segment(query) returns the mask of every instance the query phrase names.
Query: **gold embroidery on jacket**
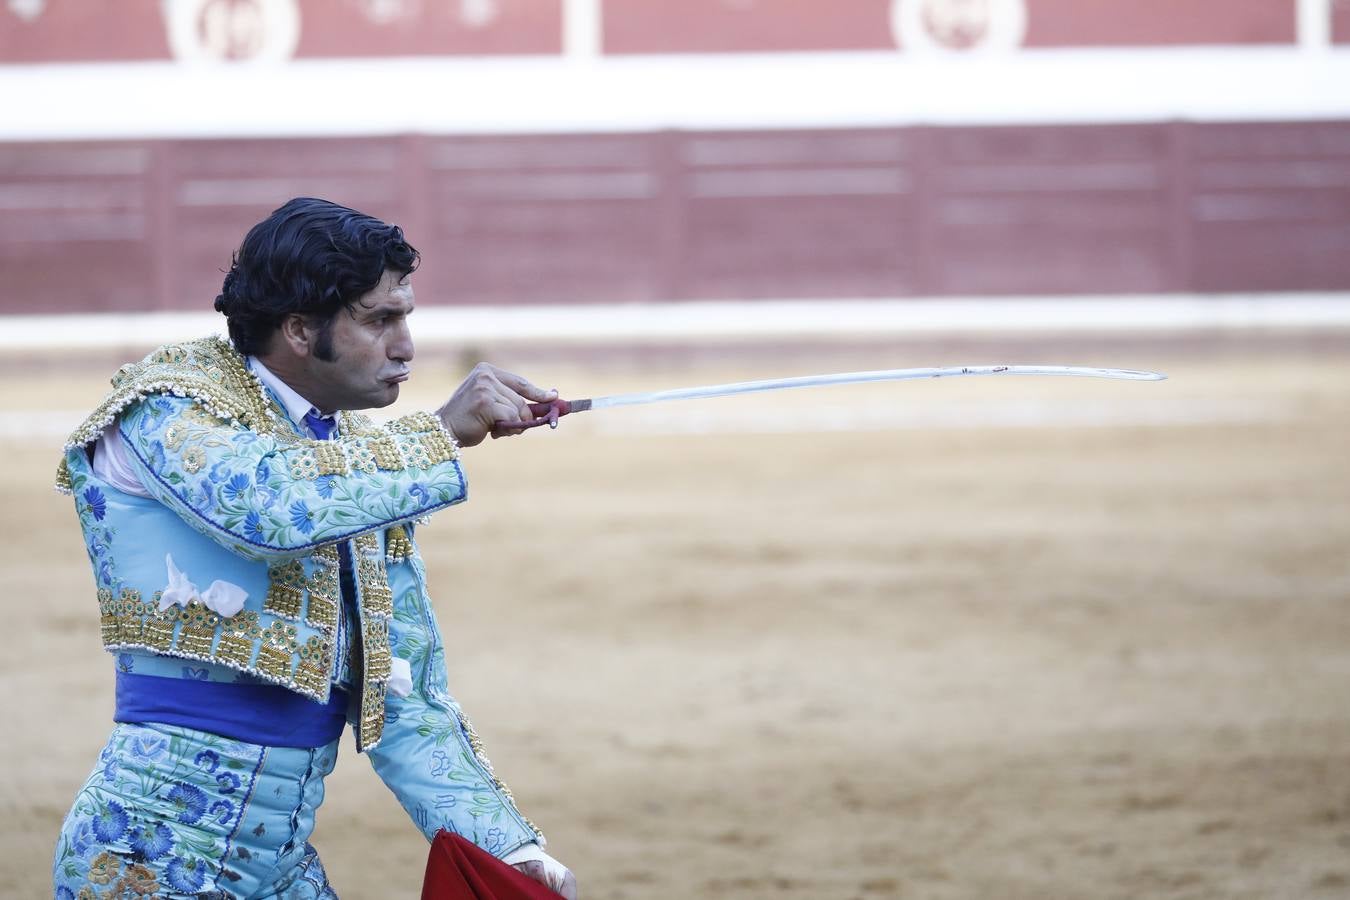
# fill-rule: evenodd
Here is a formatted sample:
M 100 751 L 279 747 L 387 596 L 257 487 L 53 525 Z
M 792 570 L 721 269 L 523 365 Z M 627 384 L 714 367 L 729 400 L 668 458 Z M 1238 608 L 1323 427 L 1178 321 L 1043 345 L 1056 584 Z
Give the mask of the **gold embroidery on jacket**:
M 412 556 L 413 546 L 404 526 L 394 526 L 386 531 L 385 535 L 386 555 L 386 563 L 391 564 L 404 562 Z
M 183 656 L 201 660 L 209 660 L 217 626 L 222 618 L 200 602 L 192 601 L 178 613 L 180 626 L 175 649 Z
M 339 555 L 336 545 L 327 545 L 315 551 L 313 558 L 318 563 L 306 584 L 308 599 L 305 618 L 306 623 L 330 634 L 336 629 L 339 617 L 340 599 Z
M 292 661 L 298 648 L 297 633 L 296 627 L 280 621 L 273 621 L 262 633 L 257 662 L 257 669 L 270 679 L 283 684 L 291 683 Z
M 264 611 L 291 620 L 298 620 L 301 615 L 303 595 L 306 582 L 303 564 L 298 560 L 293 560 L 268 568 L 269 586 L 264 602 Z
M 255 642 L 261 634 L 261 629 L 258 624 L 258 612 L 246 610 L 222 621 L 222 633 L 216 648 L 216 661 L 243 669 L 247 669 L 252 659 Z
M 308 694 L 323 693 L 330 677 L 331 659 L 330 653 L 318 635 L 312 635 L 299 650 L 299 662 L 295 674 L 295 685 Z
M 342 444 L 332 441 L 317 442 L 314 452 L 318 475 L 348 475 L 350 471 Z

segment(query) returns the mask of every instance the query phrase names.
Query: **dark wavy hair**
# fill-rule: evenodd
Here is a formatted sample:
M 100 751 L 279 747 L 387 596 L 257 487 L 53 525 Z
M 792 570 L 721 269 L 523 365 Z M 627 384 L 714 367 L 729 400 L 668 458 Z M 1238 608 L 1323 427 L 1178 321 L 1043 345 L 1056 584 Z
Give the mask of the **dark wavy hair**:
M 226 315 L 230 337 L 239 353 L 252 356 L 264 351 L 285 316 L 295 313 L 315 319 L 323 329 L 318 352 L 322 359 L 332 354 L 328 338 L 333 317 L 378 285 L 387 269 L 405 276 L 417 269 L 421 256 L 404 238 L 402 229 L 338 204 L 316 198 L 294 198 L 249 230 L 233 259 L 213 308 Z

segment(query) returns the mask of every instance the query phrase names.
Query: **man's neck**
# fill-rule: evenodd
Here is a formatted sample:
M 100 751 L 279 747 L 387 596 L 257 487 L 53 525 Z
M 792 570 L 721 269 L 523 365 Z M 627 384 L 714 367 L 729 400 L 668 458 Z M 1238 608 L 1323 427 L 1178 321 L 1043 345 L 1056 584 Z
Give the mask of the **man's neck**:
M 304 415 L 312 409 L 318 409 L 321 414 L 330 415 L 334 411 L 321 409 L 295 389 L 286 379 L 264 363 L 260 357 L 250 356 L 246 360 L 250 368 L 264 385 L 275 394 L 291 420 L 297 424 L 302 424 Z

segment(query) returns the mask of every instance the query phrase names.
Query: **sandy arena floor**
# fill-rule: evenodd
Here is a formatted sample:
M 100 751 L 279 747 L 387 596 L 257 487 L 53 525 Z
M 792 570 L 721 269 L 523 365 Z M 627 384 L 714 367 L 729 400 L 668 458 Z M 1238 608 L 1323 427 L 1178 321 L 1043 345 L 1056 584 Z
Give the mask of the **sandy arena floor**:
M 1161 385 L 1077 380 L 972 380 L 864 387 L 591 414 L 546 431 L 465 451 L 473 498 L 421 532 L 439 616 L 454 647 L 450 678 L 503 776 L 592 900 L 615 898 L 1314 898 L 1350 896 L 1350 352 L 1265 348 L 1249 342 L 1183 353 L 1178 345 L 1017 354 L 1021 360 L 1157 367 L 1173 377 Z M 10 364 L 5 369 L 2 573 L 8 586 L 10 649 L 0 662 L 8 734 L 0 793 L 0 897 L 47 897 L 54 834 L 109 728 L 113 664 L 100 649 L 91 579 L 68 500 L 49 492 L 58 436 L 16 437 L 32 411 L 92 406 L 112 367 L 89 362 L 75 368 Z M 348 740 L 314 839 L 343 898 L 417 897 L 426 845 Z M 886 354 L 705 363 L 657 355 L 666 372 L 536 359 L 528 373 L 573 395 L 836 368 L 902 365 Z M 452 384 L 432 360 L 414 381 L 425 403 Z M 990 351 L 975 359 L 923 354 L 912 365 L 1001 361 Z

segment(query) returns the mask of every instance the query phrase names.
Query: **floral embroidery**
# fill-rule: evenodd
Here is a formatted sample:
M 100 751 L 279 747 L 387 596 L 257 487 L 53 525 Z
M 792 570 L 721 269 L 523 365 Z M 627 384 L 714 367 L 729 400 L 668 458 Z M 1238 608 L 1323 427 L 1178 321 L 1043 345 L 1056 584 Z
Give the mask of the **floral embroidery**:
M 306 450 L 295 454 L 291 460 L 291 473 L 297 478 L 312 480 L 318 476 L 318 464 L 313 452 Z
M 174 890 L 189 893 L 199 890 L 205 882 L 205 865 L 196 859 L 185 859 L 181 857 L 175 857 L 169 864 L 166 870 L 166 877 L 170 887 Z
M 292 526 L 304 534 L 310 534 L 314 528 L 314 515 L 303 500 L 297 500 L 289 507 L 290 521 Z
M 92 829 L 97 839 L 104 843 L 109 843 L 120 839 L 128 830 L 129 818 L 123 806 L 116 801 L 108 800 L 96 813 L 92 821 Z
M 153 871 L 145 866 L 138 864 L 129 865 L 118 885 L 119 890 L 128 891 L 141 896 L 153 894 L 160 888 Z
M 106 503 L 105 498 L 101 491 L 96 487 L 91 487 L 84 491 L 83 497 L 87 505 L 90 512 L 94 517 L 96 521 L 101 521 L 106 514 Z
M 222 497 L 228 502 L 237 501 L 245 497 L 251 485 L 248 475 L 241 473 L 232 475 L 221 489 Z
M 100 756 L 103 765 L 95 769 L 77 796 L 58 841 L 53 870 L 56 896 L 81 896 L 82 887 L 89 887 L 89 896 L 155 896 L 167 890 L 190 895 L 212 889 L 231 846 L 243 809 L 223 795 L 248 796 L 264 750 L 253 745 L 173 726 L 121 725 L 117 726 Z M 124 797 L 141 797 L 133 806 Z
M 131 830 L 128 841 L 133 851 L 145 859 L 152 861 L 158 859 L 168 853 L 173 844 L 173 835 L 168 826 L 161 822 L 150 824 L 139 825 Z
M 193 446 L 184 451 L 182 455 L 182 467 L 190 474 L 195 474 L 206 464 L 206 455 L 204 450 L 198 446 Z
M 177 820 L 182 823 L 190 825 L 196 823 L 206 811 L 207 805 L 207 797 L 202 790 L 191 784 L 180 782 L 168 793 L 167 798 L 177 811 Z
M 104 851 L 91 861 L 87 877 L 89 882 L 102 885 L 110 883 L 120 871 L 122 862 L 121 858 L 110 852 Z
M 156 760 L 164 756 L 168 749 L 168 738 L 150 731 L 143 731 L 134 736 L 130 742 L 130 748 L 132 755 L 141 760 Z

